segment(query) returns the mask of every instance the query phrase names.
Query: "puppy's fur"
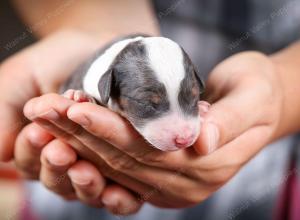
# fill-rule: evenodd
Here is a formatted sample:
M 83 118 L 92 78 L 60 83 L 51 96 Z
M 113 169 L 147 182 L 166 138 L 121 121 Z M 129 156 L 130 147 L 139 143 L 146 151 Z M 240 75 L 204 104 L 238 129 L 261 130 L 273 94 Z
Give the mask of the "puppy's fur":
M 105 50 L 100 52 L 88 62 L 81 66 L 64 85 L 63 90 L 70 89 L 82 90 L 94 98 L 101 104 L 120 114 L 129 120 L 129 121 L 144 138 L 156 148 L 167 151 L 175 150 L 192 145 L 199 134 L 200 124 L 199 112 L 197 104 L 204 89 L 204 84 L 200 77 L 197 73 L 190 59 L 183 49 L 176 43 L 164 37 L 137 36 L 118 41 L 108 46 Z

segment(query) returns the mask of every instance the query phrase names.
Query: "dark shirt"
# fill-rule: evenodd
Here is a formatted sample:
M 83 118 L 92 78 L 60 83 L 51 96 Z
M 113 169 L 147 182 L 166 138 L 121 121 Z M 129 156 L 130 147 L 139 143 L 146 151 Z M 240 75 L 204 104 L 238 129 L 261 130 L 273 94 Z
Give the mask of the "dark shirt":
M 267 53 L 272 53 L 284 47 L 300 38 L 300 0 L 179 0 L 175 1 L 171 0 L 154 0 L 155 7 L 162 30 L 162 34 L 171 38 L 180 43 L 185 48 L 199 68 L 204 74 L 208 74 L 212 67 L 225 58 L 235 53 L 246 50 L 256 50 Z

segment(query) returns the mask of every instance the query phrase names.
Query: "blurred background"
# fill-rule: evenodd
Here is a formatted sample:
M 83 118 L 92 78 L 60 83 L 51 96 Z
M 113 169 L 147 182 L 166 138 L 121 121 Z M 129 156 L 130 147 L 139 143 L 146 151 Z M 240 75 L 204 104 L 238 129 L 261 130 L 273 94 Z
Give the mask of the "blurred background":
M 8 219 L 15 220 L 19 219 L 19 214 L 15 211 L 17 211 L 18 207 L 22 207 L 22 203 L 24 202 L 24 189 L 18 175 L 14 169 L 13 165 L 11 164 L 6 164 L 0 163 L 0 220 L 4 220 Z

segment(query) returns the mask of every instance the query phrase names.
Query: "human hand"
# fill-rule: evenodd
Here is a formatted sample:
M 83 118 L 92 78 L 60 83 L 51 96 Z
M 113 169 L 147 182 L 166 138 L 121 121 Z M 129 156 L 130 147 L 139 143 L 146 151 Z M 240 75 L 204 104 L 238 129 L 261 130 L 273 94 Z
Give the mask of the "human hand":
M 99 208 L 104 207 L 114 214 L 128 215 L 137 212 L 143 203 L 138 200 L 135 195 L 130 192 L 120 185 L 113 183 L 108 183 L 92 163 L 77 157 L 77 153 L 67 144 L 55 138 L 44 129 L 35 123 L 31 123 L 24 128 L 18 136 L 16 142 L 16 152 L 17 158 L 19 170 L 26 179 L 36 179 L 41 181 L 50 191 L 54 192 L 67 200 L 73 200 L 77 199 L 91 206 Z M 116 201 L 116 205 L 105 205 L 102 201 L 113 199 Z
M 84 34 L 69 30 L 71 31 L 66 31 L 58 32 L 49 37 L 18 53 L 2 63 L 0 67 L 0 104 L 1 108 L 0 115 L 1 122 L 0 127 L 0 160 L 11 160 L 14 152 L 14 158 L 18 169 L 23 176 L 30 179 L 40 179 L 48 188 L 69 199 L 79 198 L 82 201 L 94 206 L 98 207 L 102 206 L 100 195 L 102 195 L 118 197 L 121 203 L 134 201 L 136 200 L 133 195 L 116 184 L 115 185 L 105 186 L 105 180 L 92 164 L 86 161 L 81 160 L 77 161 L 77 155 L 75 151 L 63 142 L 54 139 L 54 137 L 34 123 L 27 124 L 22 110 L 25 103 L 32 98 L 50 92 L 57 92 L 58 88 L 67 78 L 72 71 L 98 48 L 102 46 L 98 40 Z M 132 206 L 135 210 L 127 210 L 134 211 L 139 208 L 140 204 Z M 40 161 L 40 155 L 42 158 L 42 164 Z M 89 187 L 86 186 L 87 182 Z
M 272 140 L 281 119 L 283 100 L 281 83 L 274 66 L 268 57 L 256 52 L 245 52 L 234 56 L 224 61 L 213 70 L 207 84 L 207 100 L 213 103 L 209 111 L 204 116 L 200 135 L 194 147 L 201 157 L 191 148 L 173 152 L 162 152 L 147 145 L 144 141 L 123 118 L 105 108 L 89 103 L 77 103 L 55 94 L 50 94 L 33 99 L 26 104 L 24 111 L 26 116 L 37 123 L 57 137 L 62 139 L 76 149 L 88 148 L 94 152 L 94 156 L 90 158 L 98 167 L 104 175 L 123 185 L 139 194 L 142 199 L 162 207 L 184 207 L 195 204 L 205 199 L 225 183 L 248 161 L 268 143 Z
M 50 92 L 56 92 L 60 84 L 65 81 L 69 74 L 85 59 L 92 54 L 95 49 L 94 40 L 87 36 L 71 31 L 60 32 L 33 45 L 12 56 L 0 64 L 0 101 L 1 109 L 0 116 L 1 120 L 0 129 L 0 160 L 5 161 L 12 159 L 13 155 L 15 139 L 19 132 L 26 123 L 25 118 L 22 113 L 23 106 L 29 99 Z

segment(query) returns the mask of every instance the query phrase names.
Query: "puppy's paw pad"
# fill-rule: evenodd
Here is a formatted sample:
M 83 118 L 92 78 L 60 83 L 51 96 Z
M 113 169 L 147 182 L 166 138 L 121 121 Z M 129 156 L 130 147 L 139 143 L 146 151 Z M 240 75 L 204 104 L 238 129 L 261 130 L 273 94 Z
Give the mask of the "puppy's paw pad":
M 199 101 L 198 104 L 199 109 L 200 113 L 201 116 L 205 115 L 209 110 L 211 105 L 209 105 L 211 104 L 205 101 Z
M 63 97 L 65 97 L 65 98 L 73 100 L 74 99 L 74 95 L 75 91 L 76 90 L 70 89 L 68 90 L 63 93 Z

